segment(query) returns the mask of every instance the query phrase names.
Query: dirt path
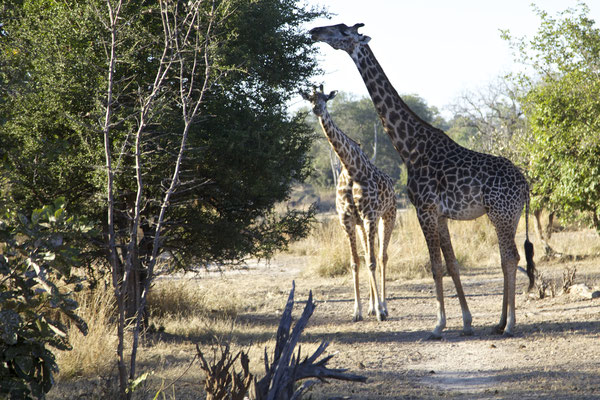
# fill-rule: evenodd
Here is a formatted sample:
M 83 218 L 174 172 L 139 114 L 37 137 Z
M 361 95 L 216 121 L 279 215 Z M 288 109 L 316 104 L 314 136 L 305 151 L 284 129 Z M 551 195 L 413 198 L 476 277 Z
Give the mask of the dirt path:
M 370 398 L 422 398 L 497 399 L 544 398 L 585 399 L 600 398 L 600 299 L 590 300 L 567 294 L 541 300 L 530 299 L 524 294 L 518 294 L 516 337 L 508 338 L 491 334 L 491 328 L 499 319 L 502 296 L 502 278 L 499 269 L 479 269 L 463 271 L 463 282 L 474 321 L 475 335 L 467 338 L 460 335 L 462 324 L 460 309 L 450 278 L 444 280 L 448 324 L 442 341 L 433 342 L 424 340 L 435 323 L 435 303 L 431 279 L 390 282 L 388 286 L 390 319 L 381 323 L 370 317 L 359 323 L 351 322 L 353 302 L 351 282 L 349 278 L 321 279 L 308 276 L 295 258 L 284 258 L 268 267 L 255 266 L 232 277 L 205 276 L 201 281 L 201 285 L 214 285 L 216 280 L 223 279 L 239 294 L 263 298 L 280 296 L 282 303 L 294 279 L 297 287 L 296 300 L 304 300 L 311 289 L 318 306 L 306 331 L 305 342 L 316 343 L 322 340 L 331 341 L 329 351 L 336 354 L 331 363 L 332 367 L 346 368 L 369 377 L 366 384 L 331 383 L 319 385 L 311 392 L 313 399 Z M 238 317 L 250 325 L 255 321 L 276 325 L 277 316 L 263 314 L 259 311 L 250 311 Z M 593 261 L 584 266 L 586 279 L 598 281 L 598 269 Z M 522 292 L 527 284 L 526 276 L 519 274 L 518 289 Z M 363 293 L 367 293 L 365 276 L 362 280 Z M 559 273 L 563 266 L 555 266 L 555 270 Z

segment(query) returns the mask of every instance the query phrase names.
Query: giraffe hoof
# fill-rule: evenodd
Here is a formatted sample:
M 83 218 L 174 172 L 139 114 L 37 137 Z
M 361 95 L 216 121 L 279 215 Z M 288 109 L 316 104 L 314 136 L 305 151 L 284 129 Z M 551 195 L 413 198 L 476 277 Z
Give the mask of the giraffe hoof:
M 504 326 L 498 325 L 496 325 L 496 326 L 492 328 L 492 334 L 503 335 L 501 334 L 505 333 L 504 331 Z
M 369 309 L 368 311 L 368 315 L 371 316 L 375 316 L 376 314 L 375 310 L 373 309 Z
M 461 336 L 473 336 L 474 334 L 474 329 L 471 327 L 467 327 L 469 328 L 464 328 L 462 332 L 461 331 Z
M 355 315 L 353 318 L 353 322 L 358 322 L 363 320 L 363 317 L 360 315 Z
M 388 316 L 383 313 L 379 313 L 377 316 L 377 320 L 380 322 L 382 322 L 386 320 Z
M 514 337 L 514 333 L 509 331 L 505 331 L 504 330 L 503 337 L 508 338 L 510 338 Z

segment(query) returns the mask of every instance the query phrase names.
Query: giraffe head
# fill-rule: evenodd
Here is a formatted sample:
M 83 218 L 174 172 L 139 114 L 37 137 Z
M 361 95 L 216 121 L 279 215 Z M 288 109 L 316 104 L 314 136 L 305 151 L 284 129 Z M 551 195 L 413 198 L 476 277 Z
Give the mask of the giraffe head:
M 318 89 L 315 87 L 312 94 L 305 92 L 301 92 L 302 97 L 306 100 L 311 102 L 313 106 L 313 111 L 315 115 L 319 116 L 323 115 L 327 107 L 327 102 L 332 99 L 337 95 L 337 91 L 333 91 L 326 95 L 323 90 L 323 85 L 320 85 Z
M 309 32 L 311 35 L 313 40 L 327 43 L 335 49 L 343 50 L 351 54 L 361 45 L 367 44 L 371 38 L 365 35 L 358 33 L 358 29 L 365 25 L 361 23 L 358 23 L 351 27 L 344 24 L 340 24 L 313 28 Z

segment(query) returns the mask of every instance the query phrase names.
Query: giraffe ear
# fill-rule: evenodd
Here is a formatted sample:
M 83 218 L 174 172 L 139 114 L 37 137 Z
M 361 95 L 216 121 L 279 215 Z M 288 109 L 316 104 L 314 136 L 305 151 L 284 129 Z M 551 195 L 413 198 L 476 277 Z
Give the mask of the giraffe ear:
M 358 23 L 356 24 L 350 28 L 352 32 L 353 32 L 358 36 L 360 43 L 365 44 L 367 44 L 371 39 L 369 36 L 363 35 L 359 33 L 358 34 L 358 29 L 364 26 L 364 23 Z
M 332 90 L 328 96 L 327 101 L 331 100 L 337 95 L 338 91 L 334 90 L 333 92 Z
M 364 23 L 357 23 L 351 28 L 354 32 L 358 33 L 358 29 L 364 26 Z

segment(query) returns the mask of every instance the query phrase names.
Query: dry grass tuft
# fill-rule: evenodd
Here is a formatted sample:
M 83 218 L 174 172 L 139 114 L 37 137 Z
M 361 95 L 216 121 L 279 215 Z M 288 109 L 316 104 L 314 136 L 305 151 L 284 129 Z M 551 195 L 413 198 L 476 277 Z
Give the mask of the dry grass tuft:
M 89 331 L 85 337 L 74 325 L 69 326 L 68 335 L 73 349 L 69 351 L 57 351 L 56 356 L 60 371 L 58 380 L 68 380 L 77 377 L 90 377 L 107 375 L 113 369 L 116 359 L 113 355 L 117 345 L 116 324 L 113 318 L 115 308 L 113 292 L 108 288 L 99 288 L 93 291 L 79 293 L 76 299 L 79 304 L 79 315 L 87 322 Z
M 314 261 L 311 273 L 315 273 L 322 277 L 333 277 L 345 275 L 350 272 L 350 257 L 348 241 L 347 237 L 336 216 L 334 215 L 328 215 L 315 225 L 311 235 L 305 239 L 295 243 L 290 246 L 290 252 L 300 255 L 313 257 Z
M 159 327 L 170 334 L 186 337 L 213 337 L 217 332 L 230 331 L 233 321 L 237 315 L 240 299 L 233 293 L 216 290 L 203 290 L 193 281 L 181 281 L 162 280 L 157 282 L 150 292 L 148 298 L 148 309 L 151 323 Z
M 148 310 L 151 318 L 159 318 L 170 317 L 185 318 L 191 316 L 207 316 L 219 318 L 233 318 L 237 313 L 235 296 L 229 294 L 225 295 L 221 293 L 211 291 L 199 290 L 196 284 L 190 282 L 163 280 L 156 283 L 148 295 Z
M 467 267 L 494 265 L 500 265 L 500 256 L 497 235 L 495 229 L 487 217 L 487 215 L 474 220 L 466 221 L 449 221 L 449 229 L 452 239 L 453 246 L 457 259 L 462 266 Z

